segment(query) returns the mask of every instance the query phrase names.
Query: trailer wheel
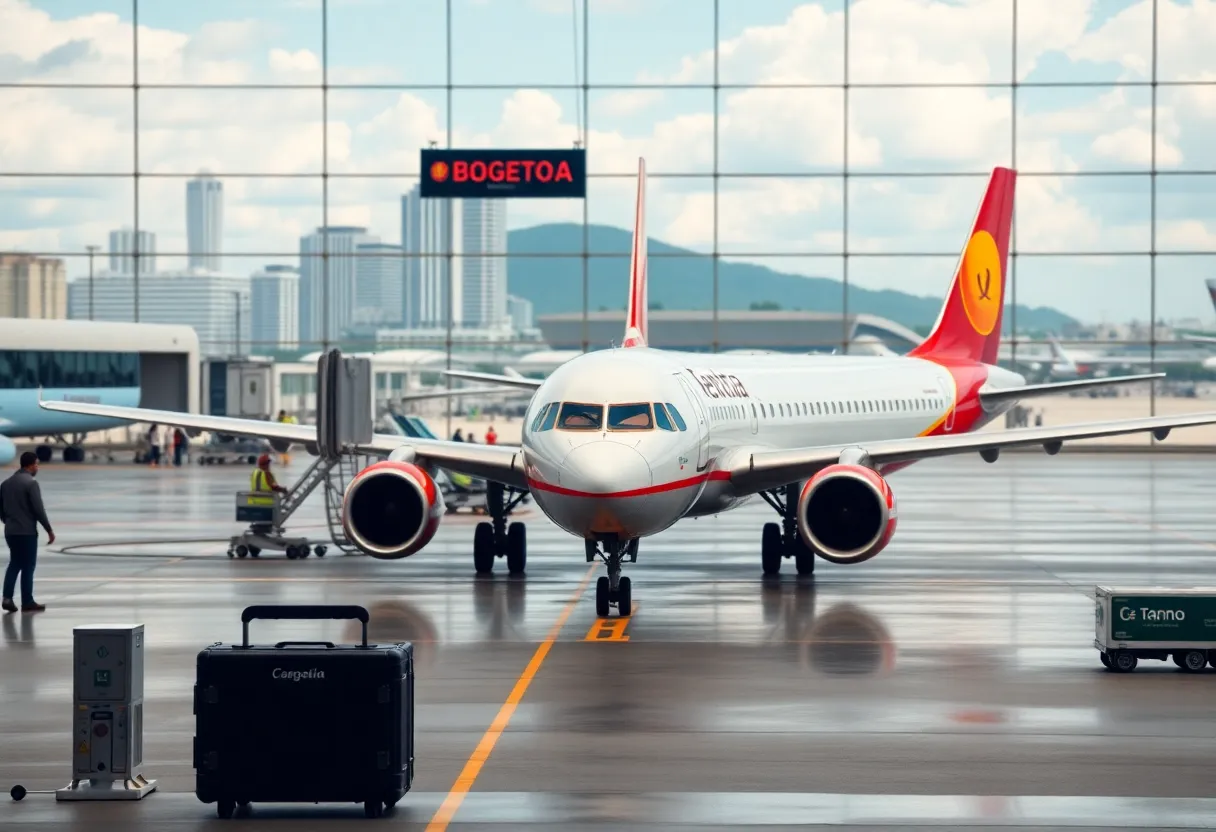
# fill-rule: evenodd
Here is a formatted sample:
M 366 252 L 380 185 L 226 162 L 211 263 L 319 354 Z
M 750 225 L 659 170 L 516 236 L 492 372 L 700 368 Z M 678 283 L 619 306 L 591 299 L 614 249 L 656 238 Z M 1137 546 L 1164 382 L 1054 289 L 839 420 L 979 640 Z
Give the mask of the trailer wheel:
M 1138 658 L 1133 654 L 1126 651 L 1117 651 L 1112 660 L 1113 667 L 1117 672 L 1128 673 L 1134 671 L 1138 664 Z
M 1192 650 L 1183 654 L 1183 669 L 1187 672 L 1193 673 L 1202 671 L 1208 661 L 1204 651 L 1196 650 Z
M 1112 670 L 1112 665 L 1109 657 L 1107 653 L 1103 651 L 1104 652 L 1100 652 L 1100 660 L 1103 666 L 1108 670 Z

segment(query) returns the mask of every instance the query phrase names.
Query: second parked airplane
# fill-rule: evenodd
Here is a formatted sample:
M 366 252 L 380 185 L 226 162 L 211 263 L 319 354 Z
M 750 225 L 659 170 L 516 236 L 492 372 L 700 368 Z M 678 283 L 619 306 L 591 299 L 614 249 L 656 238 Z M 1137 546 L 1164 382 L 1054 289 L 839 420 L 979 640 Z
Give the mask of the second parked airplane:
M 648 348 L 644 162 L 640 164 L 626 323 L 622 346 L 576 356 L 543 380 L 453 371 L 453 376 L 533 390 L 518 448 L 380 435 L 358 450 L 389 456 L 357 474 L 346 490 L 342 517 L 350 539 L 373 558 L 397 559 L 417 553 L 433 538 L 443 514 L 442 496 L 430 473 L 438 467 L 488 480 L 490 521 L 477 526 L 472 552 L 478 573 L 492 572 L 495 557 L 505 557 L 511 572 L 523 572 L 526 561 L 526 528 L 508 517 L 524 493 L 531 492 L 538 507 L 559 526 L 584 540 L 586 560 L 603 559 L 608 572 L 596 585 L 596 614 L 631 613 L 631 584 L 621 565 L 636 561 L 639 541 L 686 518 L 721 513 L 761 495 L 779 513 L 781 521 L 764 525 L 760 558 L 766 575 L 779 572 L 783 558 L 793 558 L 799 574 L 813 572 L 816 557 L 842 565 L 871 559 L 889 543 L 896 528 L 896 499 L 886 477 L 918 459 L 973 452 L 992 462 L 1006 446 L 1042 445 L 1052 455 L 1068 440 L 1151 431 L 1161 439 L 1173 428 L 1216 423 L 1216 412 L 978 434 L 974 432 L 1023 399 L 1084 387 L 1159 378 L 1162 374 L 1037 385 L 995 365 L 1001 333 L 1007 255 L 1016 174 L 1007 168 L 995 168 L 956 268 L 939 318 L 930 336 L 907 356 L 717 355 Z M 49 409 L 301 442 L 316 441 L 314 427 L 72 402 L 42 402 Z

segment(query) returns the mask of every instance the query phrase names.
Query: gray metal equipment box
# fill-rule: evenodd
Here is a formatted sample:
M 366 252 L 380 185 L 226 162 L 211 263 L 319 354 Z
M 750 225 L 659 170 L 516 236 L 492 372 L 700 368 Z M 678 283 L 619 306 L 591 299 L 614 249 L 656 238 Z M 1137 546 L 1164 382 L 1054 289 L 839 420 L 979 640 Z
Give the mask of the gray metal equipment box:
M 372 402 L 373 388 L 371 361 L 365 358 L 344 358 L 339 349 L 333 349 L 318 358 L 317 385 L 317 429 L 319 456 L 334 458 L 346 447 L 371 443 L 374 417 Z
M 73 628 L 73 779 L 70 785 L 55 792 L 58 800 L 138 799 L 155 789 L 155 781 L 149 781 L 142 775 L 143 755 L 145 643 L 143 625 L 90 625 Z

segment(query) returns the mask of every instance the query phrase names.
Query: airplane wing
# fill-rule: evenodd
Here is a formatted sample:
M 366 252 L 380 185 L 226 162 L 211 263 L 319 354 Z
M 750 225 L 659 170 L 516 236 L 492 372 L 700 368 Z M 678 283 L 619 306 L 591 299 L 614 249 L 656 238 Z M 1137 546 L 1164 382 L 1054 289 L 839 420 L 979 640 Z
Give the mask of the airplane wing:
M 1216 336 L 1188 335 L 1181 337 L 1180 340 L 1182 340 L 1199 344 L 1216 344 Z
M 543 381 L 514 375 L 504 375 L 458 370 L 443 370 L 444 374 L 451 377 L 474 381 L 486 382 L 530 390 L 534 390 L 540 387 Z
M 398 401 L 414 401 L 431 399 L 450 398 L 468 395 L 485 394 L 520 394 L 522 389 L 518 386 L 502 386 L 474 388 L 463 388 L 446 391 L 436 391 L 404 394 L 398 397 Z
M 1040 427 L 1004 430 L 999 432 L 925 436 L 912 438 L 797 449 L 756 451 L 741 455 L 736 463 L 727 467 L 732 485 L 738 494 L 753 494 L 808 479 L 821 469 L 836 462 L 846 448 L 856 448 L 864 452 L 875 467 L 929 458 L 1023 446 L 1042 445 L 1048 453 L 1056 453 L 1064 441 L 1104 437 L 1151 431 L 1160 440 L 1165 438 L 1171 429 L 1216 424 L 1216 411 L 1178 416 L 1166 416 L 1071 425 L 1062 427 Z
M 361 453 L 386 455 L 400 448 L 411 448 L 419 461 L 432 463 L 449 471 L 498 482 L 521 489 L 527 489 L 522 456 L 518 446 L 476 444 L 435 439 L 414 438 L 393 434 L 374 434 L 371 442 L 355 449 Z M 39 406 L 47 410 L 111 418 L 139 423 L 170 425 L 229 435 L 247 436 L 305 444 L 317 442 L 316 426 L 109 405 L 59 401 L 40 401 Z
M 1087 379 L 1063 382 L 1028 385 L 1010 388 L 987 390 L 981 390 L 979 394 L 981 405 L 987 409 L 1009 400 L 1017 400 L 1069 392 L 1090 388 L 1144 382 L 1166 377 L 1167 373 L 1156 373 L 1094 379 Z

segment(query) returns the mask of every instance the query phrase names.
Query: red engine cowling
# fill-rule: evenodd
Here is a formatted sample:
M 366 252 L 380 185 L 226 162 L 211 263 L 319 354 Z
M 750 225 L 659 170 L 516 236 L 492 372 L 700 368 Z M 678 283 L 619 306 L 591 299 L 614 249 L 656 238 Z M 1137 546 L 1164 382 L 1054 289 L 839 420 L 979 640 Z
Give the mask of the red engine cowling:
M 883 477 L 872 469 L 860 465 L 836 464 L 819 471 L 803 488 L 798 504 L 798 528 L 803 541 L 823 558 L 833 563 L 850 564 L 865 561 L 879 553 L 890 541 L 896 528 L 897 514 L 894 494 Z
M 444 509 L 442 494 L 432 477 L 422 468 L 409 462 L 381 461 L 368 466 L 353 479 L 346 489 L 343 500 L 342 523 L 347 536 L 360 550 L 373 557 L 381 559 L 400 559 L 416 553 L 430 542 L 438 528 Z

